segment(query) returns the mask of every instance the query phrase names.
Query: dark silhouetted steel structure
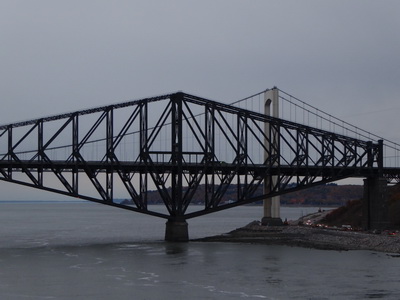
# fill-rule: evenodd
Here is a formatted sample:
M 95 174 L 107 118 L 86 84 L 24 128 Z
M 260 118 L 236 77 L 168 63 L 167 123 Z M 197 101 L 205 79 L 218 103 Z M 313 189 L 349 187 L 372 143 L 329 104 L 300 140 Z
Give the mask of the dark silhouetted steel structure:
M 0 159 L 0 180 L 15 183 L 168 219 L 174 221 L 180 221 L 285 193 L 349 177 L 385 177 L 390 181 L 399 182 L 399 169 L 383 168 L 383 142 L 376 143 L 356 139 L 269 116 L 179 92 L 171 94 L 12 124 L 0 127 L 0 145 L 3 153 Z M 157 190 L 166 207 L 165 212 L 154 211 L 148 204 L 147 195 L 150 189 Z M 268 196 L 255 193 L 266 177 L 276 176 L 277 180 L 269 183 L 271 187 Z M 231 201 L 223 201 L 223 197 L 230 185 L 236 187 L 236 198 Z M 195 195 L 200 193 L 205 205 L 189 209 Z M 125 190 L 127 202 L 122 203 L 115 200 L 117 190 Z M 269 135 L 264 132 L 264 123 L 269 123 Z M 85 193 L 90 186 L 91 193 Z

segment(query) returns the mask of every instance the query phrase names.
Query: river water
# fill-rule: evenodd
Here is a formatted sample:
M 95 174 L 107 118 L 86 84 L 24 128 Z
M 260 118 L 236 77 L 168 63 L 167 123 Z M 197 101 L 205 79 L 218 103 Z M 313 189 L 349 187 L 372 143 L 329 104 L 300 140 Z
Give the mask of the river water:
M 192 242 L 186 243 L 167 243 L 163 241 L 165 220 L 91 203 L 0 203 L 0 299 L 309 299 L 400 299 L 400 256 L 369 251 L 330 251 L 281 246 Z M 262 207 L 245 206 L 189 220 L 189 232 L 191 239 L 227 232 L 260 218 Z M 292 208 L 282 207 L 282 218 L 294 219 L 312 212 L 318 208 Z

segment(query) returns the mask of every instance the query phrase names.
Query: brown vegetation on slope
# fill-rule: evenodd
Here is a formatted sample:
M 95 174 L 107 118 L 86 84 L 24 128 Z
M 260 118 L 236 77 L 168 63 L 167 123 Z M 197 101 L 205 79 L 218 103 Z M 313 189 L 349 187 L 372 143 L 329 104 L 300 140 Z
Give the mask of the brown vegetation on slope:
M 325 217 L 322 221 L 322 223 L 331 226 L 335 226 L 350 225 L 354 228 L 362 228 L 362 200 L 354 200 L 352 201 L 348 201 L 346 205 L 338 208 L 334 210 Z M 392 228 L 400 228 L 400 184 L 396 185 L 391 187 L 389 187 L 388 193 L 388 206 L 389 218 Z

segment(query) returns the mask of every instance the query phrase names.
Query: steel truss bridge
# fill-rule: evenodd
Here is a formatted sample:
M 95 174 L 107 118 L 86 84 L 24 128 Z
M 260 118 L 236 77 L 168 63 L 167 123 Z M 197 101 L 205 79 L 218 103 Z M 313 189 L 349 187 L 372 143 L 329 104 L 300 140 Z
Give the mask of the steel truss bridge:
M 400 181 L 400 168 L 384 166 L 385 143 L 381 140 L 367 140 L 280 118 L 268 116 L 261 112 L 221 103 L 179 92 L 165 95 L 0 126 L 0 180 L 83 199 L 167 219 L 176 224 L 192 218 L 305 188 L 350 177 L 384 178 L 389 182 L 395 183 Z M 165 205 L 165 211 L 154 210 L 152 205 L 148 205 L 149 190 L 156 190 Z M 227 201 L 226 195 L 229 188 L 234 188 L 236 195 Z M 259 193 L 263 185 L 268 186 L 267 192 Z M 197 204 L 199 198 L 203 200 L 202 205 Z

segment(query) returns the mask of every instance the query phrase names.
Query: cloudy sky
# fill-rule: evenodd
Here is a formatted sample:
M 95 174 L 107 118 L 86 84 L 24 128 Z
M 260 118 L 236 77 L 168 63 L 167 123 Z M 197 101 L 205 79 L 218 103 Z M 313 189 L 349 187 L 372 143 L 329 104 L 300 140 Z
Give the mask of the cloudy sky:
M 400 1 L 339 0 L 329 1 L 207 0 L 197 1 L 157 0 L 135 1 L 71 0 L 65 1 L 43 0 L 1 0 L 0 5 L 0 70 L 1 124 L 61 113 L 181 90 L 207 98 L 227 103 L 275 86 L 319 108 L 360 127 L 399 142 L 400 84 Z

